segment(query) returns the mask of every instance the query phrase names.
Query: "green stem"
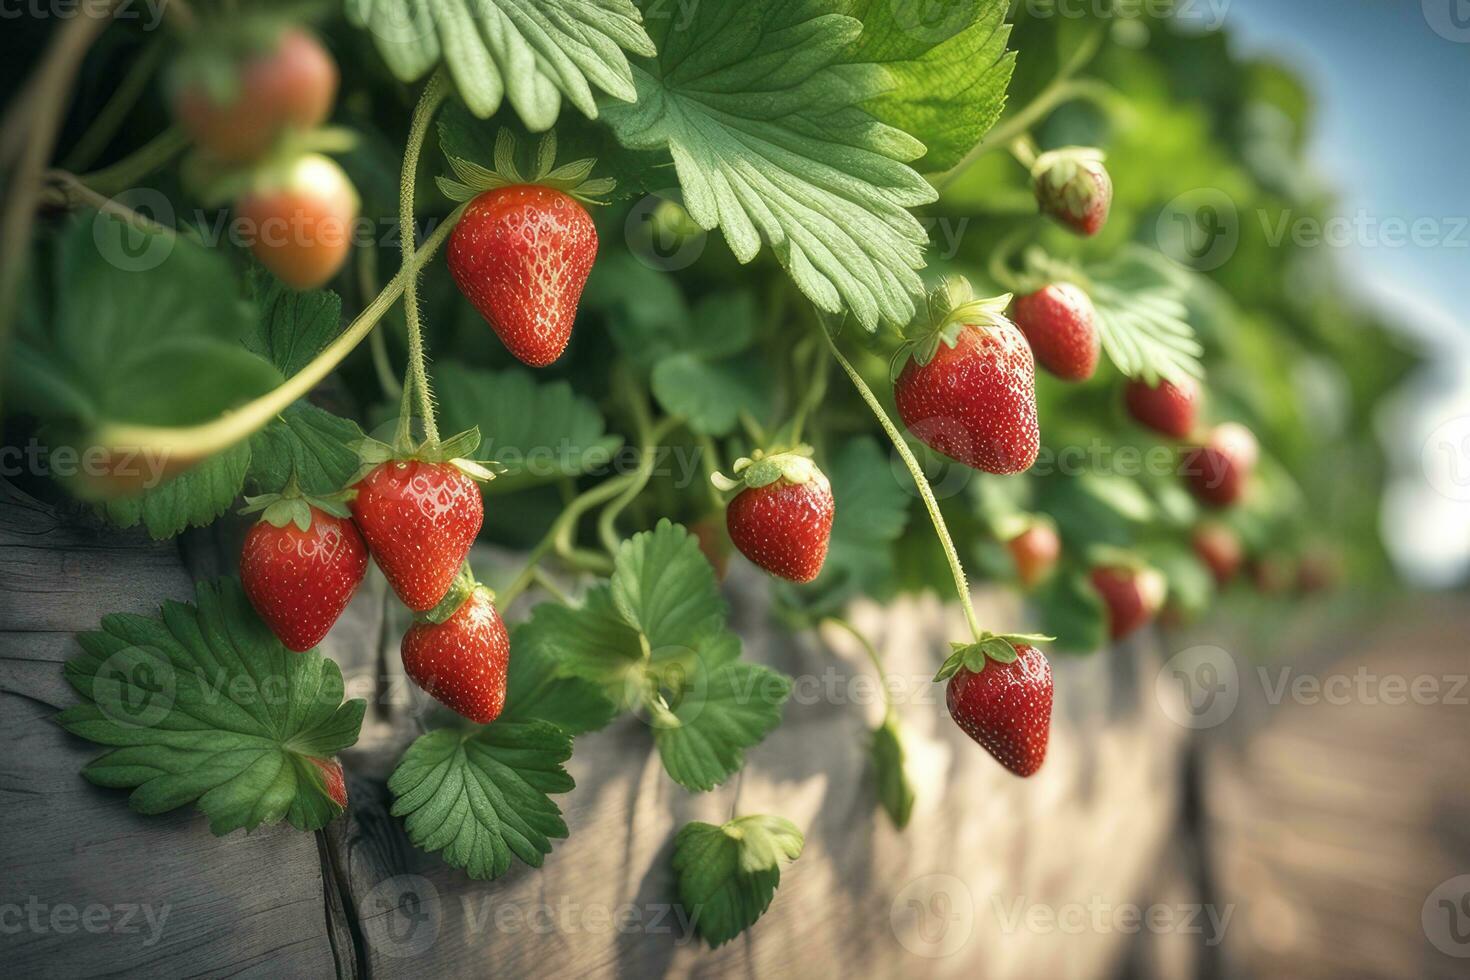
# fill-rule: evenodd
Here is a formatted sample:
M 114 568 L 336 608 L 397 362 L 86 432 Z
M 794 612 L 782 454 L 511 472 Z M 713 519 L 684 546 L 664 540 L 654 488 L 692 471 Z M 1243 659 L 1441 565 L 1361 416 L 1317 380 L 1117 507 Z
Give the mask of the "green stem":
M 1039 154 L 1038 147 L 1029 134 L 1024 134 L 1011 141 L 1008 148 L 1017 161 L 1029 172 L 1034 168 Z
M 417 167 L 423 142 L 433 115 L 450 93 L 441 73 L 436 72 L 429 80 L 414 111 L 404 156 L 400 189 L 400 234 L 405 268 L 411 266 L 415 243 L 414 200 Z M 406 280 L 404 292 L 404 307 L 409 346 L 408 376 L 404 389 L 416 388 L 426 437 L 430 444 L 438 443 L 438 433 L 433 404 L 433 398 L 426 369 L 417 292 L 417 271 Z
M 166 53 L 163 38 L 159 36 L 151 40 L 128 69 L 109 99 L 65 158 L 61 167 L 74 172 L 92 164 L 116 134 L 122 123 L 145 90 Z
M 184 459 L 200 458 L 225 449 L 261 428 L 323 380 L 369 333 L 404 290 L 406 280 L 429 261 L 448 236 L 463 210 L 459 208 L 424 242 L 413 258 L 355 320 L 309 363 L 279 387 L 209 422 L 185 427 L 126 425 L 107 425 L 97 432 L 96 441 L 99 445 L 177 454 Z
M 1017 137 L 1027 132 L 1056 107 L 1073 98 L 1088 97 L 1092 87 L 1082 84 L 1073 84 L 1072 77 L 1094 57 L 1102 42 L 1105 25 L 1099 24 L 1082 42 L 1052 82 L 1026 106 L 996 126 L 957 164 L 937 180 L 936 187 L 941 193 L 978 160 L 996 148 L 1008 145 Z
M 670 417 L 663 420 L 650 430 L 645 419 L 639 422 L 639 438 L 641 449 L 640 462 L 623 492 L 605 508 L 599 516 L 598 526 L 600 539 L 607 554 L 615 556 L 622 540 L 616 530 L 616 519 L 629 504 L 643 491 L 651 477 L 658 453 L 660 441 L 682 422 L 678 419 Z
M 957 594 L 964 611 L 968 624 L 977 642 L 982 634 L 970 595 L 967 580 L 956 549 L 931 488 L 911 450 L 868 385 L 842 354 L 830 334 L 818 325 L 832 353 L 884 430 L 910 472 L 930 517 L 951 569 Z
M 589 489 L 574 500 L 565 508 L 530 554 L 526 564 L 512 584 L 498 593 L 502 608 L 506 608 L 533 582 L 537 565 L 555 548 L 558 552 L 571 550 L 569 542 L 571 531 L 583 514 L 599 504 L 618 495 L 633 474 L 629 474 L 604 481 Z
M 383 394 L 390 399 L 401 397 L 402 387 L 393 370 L 386 342 L 384 331 L 373 330 L 369 338 L 369 346 L 375 373 Z M 358 285 L 365 303 L 379 291 L 377 280 L 377 245 L 369 242 L 359 249 L 357 257 Z
M 714 511 L 719 512 L 725 508 L 725 499 L 713 482 L 711 478 L 719 469 L 718 457 L 719 453 L 714 440 L 708 435 L 700 433 L 697 437 L 697 442 L 702 459 L 703 481 L 709 496 Z
M 78 181 L 101 195 L 112 195 L 136 186 L 149 176 L 166 165 L 187 147 L 189 141 L 183 132 L 176 127 L 170 127 L 160 133 L 129 156 L 103 169 L 76 177 Z
M 855 638 L 867 655 L 879 676 L 885 705 L 885 720 L 891 719 L 896 715 L 892 697 L 892 692 L 887 682 L 887 674 L 880 655 L 868 638 L 853 624 L 845 618 L 833 615 L 822 620 L 845 631 Z
M 570 606 L 576 605 L 571 596 L 563 590 L 540 567 L 534 567 L 532 571 L 532 577 L 535 584 L 550 594 L 563 605 Z

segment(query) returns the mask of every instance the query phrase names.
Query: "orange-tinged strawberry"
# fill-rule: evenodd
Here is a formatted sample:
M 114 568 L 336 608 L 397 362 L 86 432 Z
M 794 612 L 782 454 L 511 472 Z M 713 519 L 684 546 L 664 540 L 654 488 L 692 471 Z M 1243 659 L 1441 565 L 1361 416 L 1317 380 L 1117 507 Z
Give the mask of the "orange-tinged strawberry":
M 282 170 L 272 167 L 263 169 L 248 191 L 236 200 L 235 209 L 252 254 L 280 280 L 298 290 L 318 288 L 337 274 L 347 257 L 360 204 L 350 179 L 335 162 L 320 154 L 303 154 Z
M 339 760 L 310 757 L 309 761 L 316 767 L 323 777 L 327 794 L 340 808 L 345 809 L 348 804 L 348 800 L 344 770 Z
M 1091 574 L 1092 585 L 1103 599 L 1107 611 L 1110 637 L 1114 640 L 1121 640 L 1153 620 L 1163 605 L 1168 585 L 1160 572 L 1154 569 L 1133 564 L 1117 564 L 1094 568 Z
M 1259 456 L 1259 447 L 1253 433 L 1243 425 L 1231 422 L 1216 426 L 1208 435 L 1203 444 L 1186 452 L 1181 463 L 1181 471 L 1190 490 L 1202 502 L 1211 507 L 1227 507 L 1237 502 L 1243 495 Z
M 1178 439 L 1186 438 L 1194 429 L 1200 398 L 1200 389 L 1196 382 L 1185 375 L 1173 381 L 1161 380 L 1155 385 L 1141 379 L 1131 379 L 1125 387 L 1125 403 L 1130 415 L 1140 424 L 1163 435 Z
M 1085 292 L 1071 283 L 1055 283 L 1022 297 L 1015 301 L 1014 322 L 1030 343 L 1037 362 L 1060 379 L 1067 381 L 1086 381 L 1095 373 L 1099 361 L 1101 346 L 1096 310 Z

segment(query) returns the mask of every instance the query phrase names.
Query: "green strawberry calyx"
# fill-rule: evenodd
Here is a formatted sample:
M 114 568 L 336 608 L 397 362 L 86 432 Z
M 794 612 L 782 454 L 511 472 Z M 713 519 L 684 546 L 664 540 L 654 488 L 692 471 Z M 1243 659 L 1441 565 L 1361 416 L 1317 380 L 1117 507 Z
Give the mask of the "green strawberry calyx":
M 997 634 L 982 632 L 974 643 L 952 643 L 952 652 L 933 678 L 935 682 L 949 679 L 962 667 L 974 673 L 984 671 L 988 660 L 1004 665 L 1015 662 L 1019 655 L 1017 645 L 1034 645 L 1038 643 L 1054 641 L 1055 637 L 1038 634 Z
M 468 561 L 461 563 L 460 569 L 446 594 L 435 607 L 415 615 L 415 621 L 437 624 L 441 624 L 451 618 L 473 594 L 482 594 L 493 603 L 495 596 L 494 591 L 476 581 Z
M 469 457 L 478 450 L 482 440 L 477 426 L 442 440 L 391 444 L 369 437 L 361 439 L 353 446 L 359 457 L 360 469 L 352 482 L 358 481 L 382 463 L 398 461 L 416 461 L 430 463 L 447 463 L 478 482 L 488 482 L 506 470 L 502 463 L 491 460 L 475 460 Z
M 1063 147 L 1040 154 L 1032 167 L 1032 176 L 1038 197 L 1049 203 L 1059 205 L 1072 215 L 1080 217 L 1089 210 L 1099 190 L 1096 177 L 1106 174 L 1104 152 L 1097 147 Z
M 966 329 L 985 330 L 1011 324 L 1005 315 L 1013 296 L 1009 293 L 993 297 L 976 297 L 972 284 L 964 276 L 945 276 L 928 295 L 926 311 L 905 330 L 905 341 L 896 352 L 891 367 L 891 376 L 895 378 L 910 358 L 920 366 L 926 365 L 937 355 L 941 343 L 953 349 Z
M 585 204 L 600 205 L 608 203 L 601 198 L 615 190 L 616 181 L 611 178 L 589 178 L 597 162 L 595 158 L 586 158 L 556 167 L 557 139 L 554 130 L 544 135 L 537 146 L 535 163 L 528 176 L 522 174 L 516 162 L 516 138 L 510 130 L 503 128 L 498 131 L 494 153 L 494 170 L 452 155 L 448 159 L 457 180 L 441 177 L 435 179 L 441 193 L 455 202 L 464 203 L 487 191 L 516 185 L 535 184 L 558 190 Z
M 733 467 L 734 479 L 718 472 L 711 474 L 711 482 L 720 490 L 726 492 L 737 489 L 764 487 L 783 479 L 792 484 L 805 484 L 824 476 L 811 458 L 813 451 L 809 445 L 799 445 L 791 449 L 767 453 L 758 449 L 751 456 L 738 458 Z
M 346 489 L 326 495 L 305 494 L 300 488 L 294 473 L 285 487 L 279 492 L 244 497 L 246 505 L 238 512 L 243 515 L 261 513 L 261 520 L 281 529 L 292 523 L 303 533 L 310 529 L 313 509 L 340 518 L 350 518 L 351 512 L 348 504 L 356 494 L 356 489 Z

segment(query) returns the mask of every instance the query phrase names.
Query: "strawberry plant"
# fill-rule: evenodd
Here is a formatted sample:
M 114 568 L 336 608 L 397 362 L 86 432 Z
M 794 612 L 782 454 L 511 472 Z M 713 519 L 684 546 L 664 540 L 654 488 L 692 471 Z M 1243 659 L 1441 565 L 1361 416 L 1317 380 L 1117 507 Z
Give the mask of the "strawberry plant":
M 60 716 L 65 729 L 106 748 L 82 773 L 149 814 L 195 804 L 218 835 L 280 821 L 312 831 L 343 815 L 365 704 L 345 699 L 339 666 L 317 649 L 368 575 L 386 580 L 421 731 L 393 761 L 386 792 L 409 840 L 477 880 L 544 863 L 570 831 L 555 797 L 577 791 L 567 768 L 581 738 L 632 714 L 669 781 L 691 795 L 729 784 L 787 716 L 794 682 L 747 647 L 720 585 L 725 574 L 768 581 L 773 616 L 785 629 L 849 633 L 883 676 L 883 653 L 846 616 L 853 601 L 932 591 L 959 605 L 967 632 L 931 658 L 965 748 L 1020 777 L 1043 779 L 1053 702 L 1070 696 L 1053 662 L 1136 634 L 1167 609 L 1198 616 L 1282 551 L 1303 550 L 1302 588 L 1323 589 L 1340 577 L 1304 549 L 1328 520 L 1371 527 L 1362 494 L 1307 508 L 1341 463 L 1371 483 L 1382 460 L 1331 433 L 1298 380 L 1315 369 L 1340 374 L 1338 414 L 1356 419 L 1404 363 L 1367 321 L 1349 344 L 1333 292 L 1316 311 L 1297 310 L 1282 264 L 1247 237 L 1235 265 L 1196 271 L 1148 244 L 1160 208 L 1198 181 L 1226 184 L 1253 202 L 1286 194 L 1213 136 L 1227 107 L 1171 102 L 1168 75 L 1198 43 L 1147 17 L 1169 58 L 1111 42 L 1111 20 L 1008 16 L 1001 0 L 961 0 L 926 30 L 887 0 L 754 0 L 693 5 L 676 19 L 640 0 L 589 3 L 349 0 L 311 25 L 296 6 L 199 3 L 169 21 L 160 76 L 121 38 L 139 78 L 103 110 L 59 61 L 37 87 L 7 209 L 0 296 L 6 436 L 49 446 L 55 478 L 28 484 L 71 516 L 166 539 L 213 524 L 245 528 L 237 576 L 199 584 L 195 602 L 107 615 L 64 668 L 81 701 Z M 779 814 L 735 813 L 723 824 L 689 823 L 671 836 L 676 895 L 712 947 L 733 939 L 773 907 L 784 863 L 801 859 L 803 830 Z M 901 832 L 926 790 L 906 770 L 904 712 L 886 685 L 883 720 L 867 735 L 873 802 Z M 971 597 L 977 579 L 1027 591 L 1016 621 L 983 622 Z M 129 29 L 79 16 L 62 53 Z M 1234 64 L 1242 90 L 1269 101 L 1281 83 Z M 68 111 L 92 120 L 80 134 L 37 125 Z M 100 43 L 82 63 L 86 79 L 116 66 Z M 956 217 L 971 229 L 938 256 L 939 230 Z M 1187 151 L 1151 137 L 1173 126 L 1200 137 Z M 1382 556 L 1364 548 L 1352 570 L 1371 579 Z

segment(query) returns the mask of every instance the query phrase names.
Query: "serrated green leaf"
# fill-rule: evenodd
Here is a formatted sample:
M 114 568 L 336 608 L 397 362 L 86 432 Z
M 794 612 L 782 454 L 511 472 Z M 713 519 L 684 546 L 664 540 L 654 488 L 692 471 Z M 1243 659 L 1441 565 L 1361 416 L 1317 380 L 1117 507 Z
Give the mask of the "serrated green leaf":
M 686 823 L 675 838 L 673 866 L 677 878 L 679 901 L 689 912 L 698 933 L 713 947 L 718 947 L 751 926 L 768 908 L 780 881 L 780 860 L 796 860 L 804 845 L 803 836 L 793 823 L 782 818 L 759 815 L 738 818 L 720 826 L 699 822 Z
M 900 327 L 911 319 L 922 284 L 917 272 L 923 266 L 924 228 L 906 209 L 936 200 L 935 190 L 906 163 L 925 152 L 918 140 L 873 118 L 861 105 L 889 90 L 892 78 L 880 65 L 844 63 L 844 55 L 861 34 L 862 23 L 817 0 L 748 0 L 739 4 L 696 4 L 677 29 L 672 18 L 649 22 L 659 56 L 634 62 L 635 104 L 606 106 L 604 117 L 625 147 L 671 152 L 688 213 L 702 229 L 720 228 L 739 262 L 750 262 L 766 241 L 803 293 L 821 309 L 834 313 L 849 310 L 867 330 L 886 322 Z
M 728 661 L 716 667 L 704 665 L 689 673 L 672 709 L 673 723 L 655 723 L 655 741 L 666 771 L 679 784 L 693 791 L 709 791 L 741 768 L 744 763 L 744 750 L 759 743 L 780 722 L 783 706 L 791 691 L 790 679 L 763 666 L 739 661 Z
M 622 440 L 606 433 L 603 418 L 591 401 L 575 393 L 567 381 L 539 382 L 528 372 L 517 368 L 496 373 L 449 362 L 435 367 L 435 383 L 440 400 L 441 428 L 450 432 L 478 427 L 484 437 L 475 458 L 495 461 L 507 468 L 503 474 L 481 486 L 487 494 L 503 493 L 578 474 L 607 464 Z
M 336 293 L 324 290 L 300 291 L 292 289 L 261 270 L 256 270 L 251 283 L 259 313 L 254 331 L 247 339 L 247 348 L 268 360 L 286 377 L 301 370 L 340 332 L 341 302 Z
M 23 406 L 43 420 L 86 430 L 112 421 L 150 425 L 184 425 L 204 422 L 279 383 L 281 375 L 270 363 L 241 346 L 251 330 L 251 308 L 240 297 L 227 259 L 183 236 L 140 233 L 111 216 L 90 213 L 75 215 L 59 234 L 49 275 L 33 278 L 39 289 L 54 284 L 54 296 L 31 296 L 4 369 L 24 400 Z
M 595 685 L 621 711 L 640 703 L 644 686 L 644 652 L 639 633 L 624 620 L 614 604 L 608 587 L 600 586 L 588 591 L 580 608 L 567 607 L 556 603 L 543 603 L 533 610 L 532 618 L 517 631 L 523 645 L 554 661 L 559 674 L 583 679 Z
M 554 725 L 543 721 L 497 722 L 471 732 L 448 728 L 422 735 L 411 745 L 387 784 L 395 798 L 392 815 L 402 817 L 411 842 L 425 850 L 439 852 L 445 862 L 477 879 L 494 879 L 509 870 L 512 856 L 537 868 L 551 849 L 551 840 L 567 837 L 567 827 L 549 794 L 569 792 L 575 784 L 562 765 L 572 754 L 572 738 Z
M 159 619 L 128 615 L 106 616 L 100 630 L 78 635 L 83 652 L 65 663 L 65 676 L 85 701 L 62 712 L 56 720 L 70 732 L 114 749 L 90 763 L 83 774 L 100 785 L 133 790 L 129 803 L 141 813 L 161 813 L 192 802 L 208 817 L 217 836 L 286 819 L 301 830 L 318 830 L 341 811 L 329 798 L 311 758 L 326 759 L 356 742 L 366 704 L 360 700 L 343 703 L 343 679 L 336 664 L 313 651 L 301 655 L 286 650 L 252 611 L 237 580 L 223 579 L 197 586 L 196 605 L 168 602 Z
M 643 372 L 648 372 L 661 360 L 684 351 L 694 334 L 691 312 L 674 276 L 669 273 L 650 268 L 625 251 L 615 251 L 595 264 L 583 294 L 582 309 L 600 311 L 605 316 L 610 334 L 623 355 Z
M 153 539 L 159 540 L 177 535 L 187 528 L 210 524 L 228 509 L 239 495 L 252 460 L 251 442 L 237 444 L 137 495 L 106 501 L 99 507 L 107 519 L 122 529 L 142 524 Z
M 870 758 L 873 768 L 880 804 L 898 829 L 905 829 L 910 819 L 915 799 L 914 791 L 905 771 L 905 754 L 896 722 L 890 719 L 873 731 L 870 747 Z
M 514 654 L 510 659 L 506 705 L 497 722 L 540 720 L 554 724 L 564 732 L 574 736 L 602 728 L 616 716 L 618 707 L 597 684 L 577 676 L 565 676 L 557 673 L 558 663 L 537 631 L 546 629 L 545 619 L 538 628 L 534 619 L 516 627 L 512 634 L 511 646 Z
M 915 166 L 927 173 L 940 172 L 955 166 L 999 118 L 1017 55 L 1005 49 L 1010 30 L 1004 19 L 1009 6 L 1005 0 L 949 0 L 945 3 L 895 2 L 891 0 L 858 0 L 849 13 L 863 22 L 864 30 L 847 60 L 882 64 L 893 77 L 893 89 L 864 103 L 875 117 L 922 140 L 929 151 Z
M 1096 308 L 1103 350 L 1123 374 L 1156 383 L 1159 378 L 1177 381 L 1183 377 L 1204 378 L 1204 371 L 1199 359 L 1203 350 L 1187 320 L 1188 312 L 1183 292 L 1173 278 L 1175 273 L 1159 265 L 1168 261 L 1156 253 L 1134 246 L 1129 248 L 1107 263 L 1086 268 L 1091 298 Z
M 652 392 L 666 413 L 682 418 L 695 433 L 713 436 L 725 436 L 734 431 L 743 412 L 757 419 L 768 417 L 773 399 L 773 386 L 768 367 L 760 357 L 749 356 L 709 362 L 686 352 L 658 362 L 651 376 Z
M 654 658 L 680 655 L 680 651 L 696 649 L 722 629 L 727 607 L 719 596 L 713 569 L 699 548 L 697 539 L 684 528 L 663 518 L 652 532 L 641 532 L 624 542 L 618 551 L 611 581 L 611 596 L 624 621 L 647 637 L 651 653 Z
M 348 20 L 368 30 L 390 69 L 403 82 L 415 81 L 443 59 L 464 103 L 480 118 L 488 118 L 507 100 L 528 128 L 540 132 L 555 124 L 563 97 L 590 118 L 599 115 L 595 89 L 627 102 L 636 95 L 625 52 L 651 56 L 655 50 L 641 23 L 639 12 L 630 0 L 590 0 L 571 4 L 550 0 L 346 0 Z
M 304 401 L 298 401 L 250 439 L 251 455 L 248 477 L 260 493 L 280 492 L 294 474 L 303 492 L 316 495 L 328 495 L 349 486 L 362 461 L 354 445 L 365 436 L 355 421 L 335 415 Z

